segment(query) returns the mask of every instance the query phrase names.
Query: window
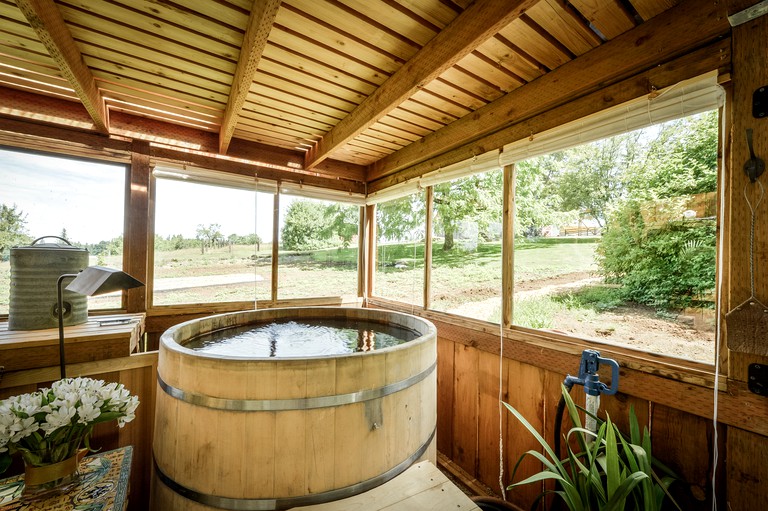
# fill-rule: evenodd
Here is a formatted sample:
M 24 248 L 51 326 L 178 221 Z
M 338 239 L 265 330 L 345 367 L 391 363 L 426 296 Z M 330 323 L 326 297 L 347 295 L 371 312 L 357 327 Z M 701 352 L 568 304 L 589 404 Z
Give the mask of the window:
M 156 171 L 154 260 L 153 305 L 166 305 L 267 300 L 271 298 L 271 274 L 273 194 L 247 189 L 210 185 L 183 179 L 186 174 L 174 179 L 159 178 L 165 171 Z
M 0 167 L 0 277 L 0 314 L 8 314 L 10 289 L 10 247 L 24 246 L 43 236 L 60 236 L 74 245 L 89 250 L 88 264 L 122 269 L 126 166 L 122 165 L 6 150 L 0 150 L 0 159 L 3 163 Z M 88 298 L 89 309 L 121 308 L 121 292 Z M 57 242 L 52 238 L 44 242 Z
M 358 235 L 360 219 L 360 206 L 281 194 L 280 199 L 280 237 L 278 299 L 285 299 L 330 296 L 357 296 L 358 258 Z
M 714 110 L 517 163 L 516 168 L 515 283 L 513 324 L 555 330 L 578 337 L 633 346 L 646 351 L 713 363 L 714 359 L 717 149 L 718 145 L 718 115 Z
M 422 306 L 424 293 L 424 263 L 426 206 L 424 194 L 420 192 L 402 198 L 377 204 L 376 213 L 377 251 L 373 291 L 374 295 L 415 305 Z
M 430 308 L 469 317 L 499 323 L 501 318 L 502 233 L 503 187 L 501 169 L 434 185 L 433 190 L 433 236 Z

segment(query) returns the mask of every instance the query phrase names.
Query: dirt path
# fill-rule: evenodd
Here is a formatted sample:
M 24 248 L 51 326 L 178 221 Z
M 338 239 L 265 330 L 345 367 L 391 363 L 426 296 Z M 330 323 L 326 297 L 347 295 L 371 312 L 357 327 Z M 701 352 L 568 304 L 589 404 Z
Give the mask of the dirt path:
M 595 340 L 602 343 L 619 344 L 654 353 L 658 353 L 705 362 L 714 362 L 715 331 L 696 329 L 679 318 L 663 318 L 651 307 L 635 305 L 598 313 L 591 310 L 564 310 L 554 318 L 552 330 L 576 337 Z M 516 283 L 515 300 L 523 300 L 543 296 L 596 283 L 602 280 L 585 272 L 544 279 Z M 447 311 L 455 314 L 477 318 L 487 316 L 489 310 L 498 310 L 501 305 L 499 296 L 482 300 L 464 303 Z

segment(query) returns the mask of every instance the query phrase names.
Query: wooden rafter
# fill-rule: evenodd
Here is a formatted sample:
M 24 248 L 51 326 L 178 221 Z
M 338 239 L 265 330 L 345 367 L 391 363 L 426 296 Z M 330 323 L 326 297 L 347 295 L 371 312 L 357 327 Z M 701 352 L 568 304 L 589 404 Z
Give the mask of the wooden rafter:
M 479 46 L 483 42 L 494 35 L 502 28 L 524 13 L 537 0 L 477 0 L 443 30 L 439 33 L 381 86 L 319 140 L 307 154 L 304 168 L 311 169 L 328 157 L 331 153 L 365 130 L 408 98 L 417 90 L 433 80 Z
M 64 76 L 73 88 L 98 130 L 105 133 L 109 133 L 109 125 L 107 109 L 103 98 L 97 86 L 93 75 L 84 62 L 81 53 L 74 40 L 58 8 L 52 0 L 16 0 L 17 6 L 35 31 Z
M 729 28 L 722 4 L 707 4 L 705 9 L 698 0 L 688 0 L 669 10 L 664 19 L 655 18 L 563 65 L 525 86 L 518 88 L 470 114 L 381 159 L 369 167 L 367 179 L 370 183 L 409 168 L 539 114 L 565 105 L 577 98 L 586 95 L 704 45 L 728 33 Z M 688 30 L 689 26 L 696 26 L 697 30 Z
M 254 78 L 274 20 L 277 14 L 281 0 L 269 0 L 267 1 L 255 1 L 249 19 L 247 28 L 245 32 L 239 58 L 220 131 L 219 140 L 219 151 L 224 155 L 227 151 L 231 140 L 242 108 Z

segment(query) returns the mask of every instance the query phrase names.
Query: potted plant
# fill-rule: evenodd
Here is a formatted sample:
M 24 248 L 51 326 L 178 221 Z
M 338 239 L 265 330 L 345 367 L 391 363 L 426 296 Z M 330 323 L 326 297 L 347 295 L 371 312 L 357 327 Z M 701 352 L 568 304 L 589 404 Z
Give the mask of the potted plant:
M 77 482 L 77 468 L 81 458 L 90 448 L 89 439 L 95 424 L 115 420 L 120 428 L 134 419 L 139 400 L 120 384 L 85 378 L 65 378 L 35 392 L 11 397 L 0 402 L 0 473 L 10 464 L 10 456 L 16 452 L 20 453 L 25 465 L 25 497 L 46 495 L 58 491 L 65 491 Z M 86 450 L 78 456 L 82 445 Z
M 532 505 L 533 510 L 546 495 L 553 493 L 572 511 L 613 511 L 632 510 L 655 511 L 661 509 L 666 499 L 677 509 L 682 510 L 668 492 L 669 485 L 676 479 L 670 470 L 652 459 L 650 436 L 646 427 L 641 435 L 634 409 L 630 408 L 630 436 L 626 438 L 608 416 L 600 424 L 596 432 L 583 428 L 579 416 L 579 411 L 564 386 L 562 392 L 573 426 L 566 434 L 567 456 L 561 460 L 547 442 L 525 418 L 509 404 L 504 403 L 513 415 L 526 427 L 542 446 L 544 453 L 534 450 L 526 451 L 517 462 L 513 476 L 526 456 L 531 456 L 542 462 L 543 470 L 521 481 L 510 485 L 508 490 L 521 485 L 548 480 L 556 481 L 557 489 L 544 491 Z M 661 478 L 652 467 L 657 466 L 665 475 Z

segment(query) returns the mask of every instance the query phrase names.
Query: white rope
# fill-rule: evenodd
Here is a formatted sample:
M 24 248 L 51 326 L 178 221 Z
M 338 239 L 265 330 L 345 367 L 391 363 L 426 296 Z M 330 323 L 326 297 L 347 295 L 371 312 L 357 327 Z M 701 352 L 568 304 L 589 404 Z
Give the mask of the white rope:
M 254 286 L 253 290 L 254 294 L 254 310 L 258 310 L 258 232 L 258 203 L 259 205 L 258 196 L 258 175 L 254 173 L 254 232 L 256 236 L 254 239 Z
M 717 511 L 717 493 L 716 482 L 717 466 L 719 454 L 718 449 L 718 409 L 720 365 L 721 332 L 722 328 L 721 315 L 721 310 L 723 291 L 723 271 L 724 231 L 722 223 L 725 213 L 725 205 L 726 173 L 721 162 L 720 177 L 720 215 L 718 219 L 718 225 L 719 235 L 717 261 L 719 266 L 716 299 L 716 309 L 717 313 L 716 320 L 715 365 L 713 392 L 713 411 L 712 472 L 711 484 L 712 488 L 712 511 Z M 727 138 L 725 116 L 725 106 L 720 111 L 722 129 L 720 137 L 722 146 L 725 147 Z
M 499 356 L 499 388 L 498 397 L 499 419 L 499 483 L 502 499 L 506 500 L 505 486 L 503 482 L 504 470 L 504 455 L 503 432 L 503 348 L 504 344 L 503 339 L 503 309 L 499 324 L 499 337 L 500 341 Z M 502 292 L 501 296 L 503 297 L 503 287 Z

